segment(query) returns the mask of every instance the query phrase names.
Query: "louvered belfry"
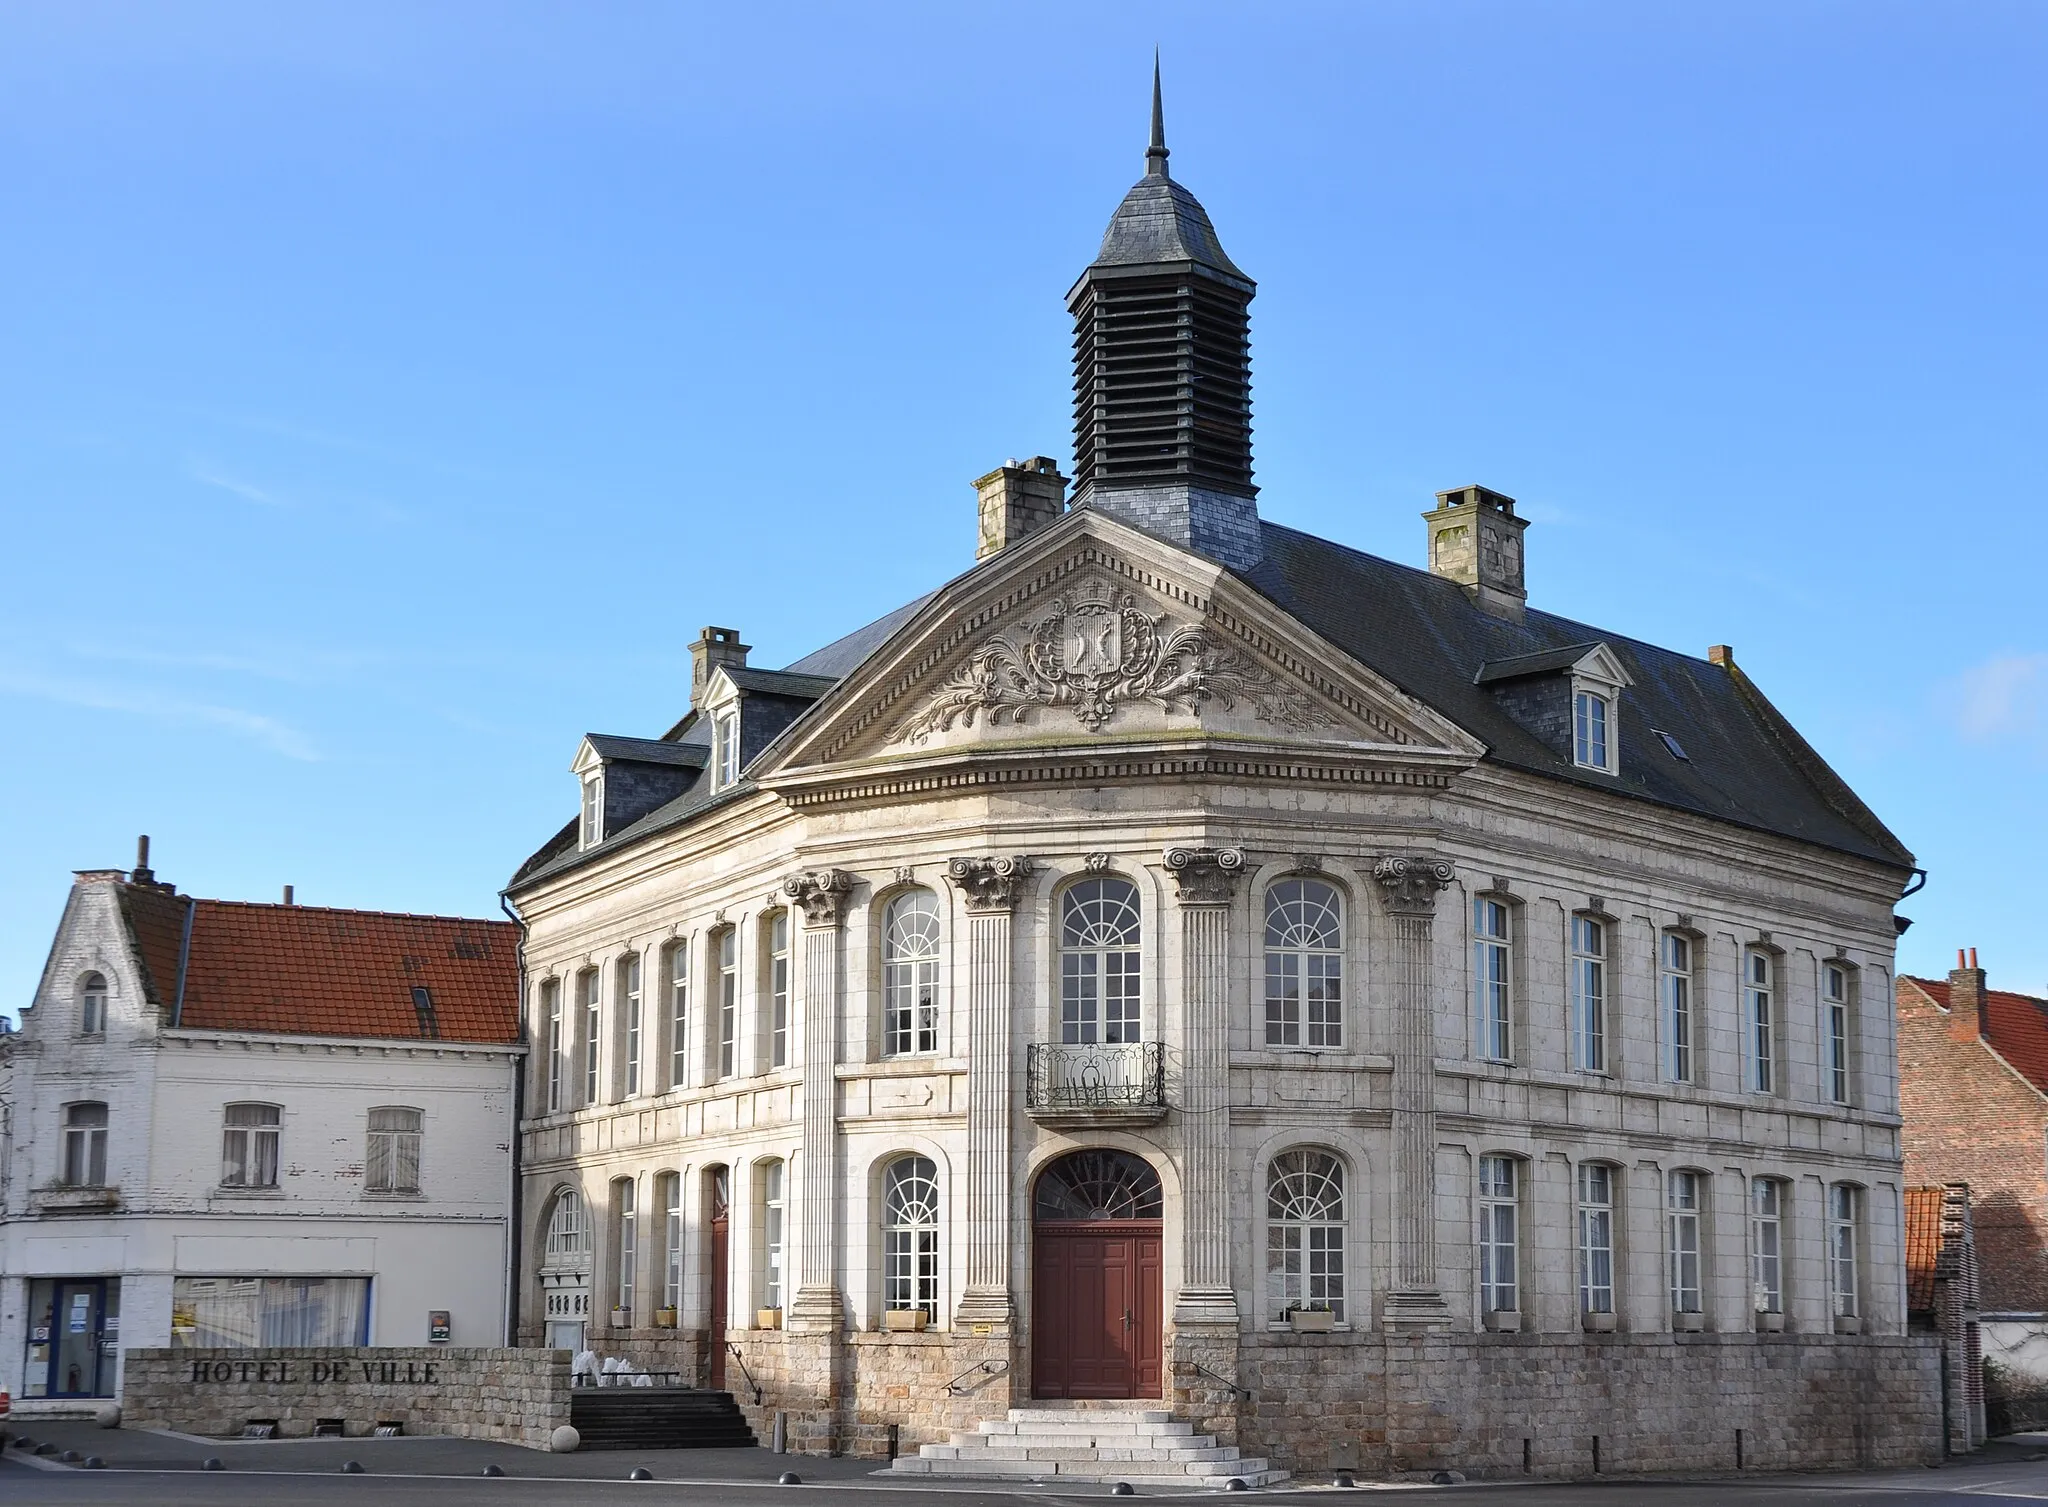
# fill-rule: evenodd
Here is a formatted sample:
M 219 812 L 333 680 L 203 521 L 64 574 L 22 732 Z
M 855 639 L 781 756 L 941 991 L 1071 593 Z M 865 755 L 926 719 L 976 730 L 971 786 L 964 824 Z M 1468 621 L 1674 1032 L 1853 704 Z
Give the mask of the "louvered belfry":
M 1076 506 L 1092 505 L 1227 564 L 1248 568 L 1260 555 L 1252 466 L 1248 307 L 1257 287 L 1225 254 L 1203 206 L 1168 173 L 1159 78 L 1155 65 L 1152 131 L 1144 178 L 1130 190 L 1112 218 L 1098 255 L 1067 296 L 1075 322 Z

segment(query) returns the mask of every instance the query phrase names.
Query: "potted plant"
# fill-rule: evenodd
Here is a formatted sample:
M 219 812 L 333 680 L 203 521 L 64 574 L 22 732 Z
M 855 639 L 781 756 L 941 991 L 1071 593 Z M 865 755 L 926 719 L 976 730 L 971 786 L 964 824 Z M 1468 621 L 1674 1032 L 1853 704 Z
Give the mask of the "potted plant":
M 1314 1302 L 1290 1306 L 1286 1315 L 1290 1328 L 1297 1333 L 1325 1333 L 1332 1330 L 1335 1320 L 1334 1313 L 1326 1302 Z
M 1785 1324 L 1785 1315 L 1782 1311 L 1758 1310 L 1756 1314 L 1756 1327 L 1759 1332 L 1772 1333 L 1784 1332 Z
M 783 1310 L 779 1307 L 764 1307 L 757 1309 L 755 1328 L 763 1330 L 778 1330 L 782 1328 Z
M 1617 1326 L 1617 1316 L 1612 1310 L 1607 1311 L 1585 1311 L 1582 1316 L 1583 1329 L 1590 1333 L 1614 1333 Z
M 619 1306 L 614 1306 L 611 1310 L 611 1328 L 631 1328 L 631 1314 L 629 1309 Z
M 929 1320 L 926 1311 L 921 1308 L 905 1309 L 886 1309 L 883 1314 L 883 1328 L 890 1332 L 922 1332 L 927 1328 Z
M 1520 1332 L 1522 1325 L 1520 1310 L 1494 1310 L 1486 1312 L 1483 1316 L 1484 1327 L 1491 1332 Z
M 678 1310 L 673 1307 L 662 1307 L 655 1310 L 654 1321 L 656 1327 L 661 1328 L 673 1329 L 677 1327 L 678 1319 Z
M 1697 1311 L 1674 1311 L 1672 1325 L 1674 1332 L 1685 1333 L 1697 1333 L 1704 1331 L 1704 1313 Z

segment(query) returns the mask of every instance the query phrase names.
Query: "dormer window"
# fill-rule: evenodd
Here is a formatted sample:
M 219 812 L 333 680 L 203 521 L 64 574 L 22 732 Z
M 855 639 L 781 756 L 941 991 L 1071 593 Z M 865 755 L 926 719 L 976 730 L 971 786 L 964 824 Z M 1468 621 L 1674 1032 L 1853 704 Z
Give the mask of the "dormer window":
M 1578 688 L 1574 693 L 1574 762 L 1581 767 L 1612 773 L 1615 769 L 1611 759 L 1613 742 L 1610 731 L 1612 714 L 1610 697 L 1595 690 Z
M 1490 690 L 1500 709 L 1578 768 L 1612 776 L 1620 774 L 1620 699 L 1635 680 L 1618 653 L 1606 643 L 1594 640 L 1483 663 L 1474 682 Z
M 713 719 L 713 767 L 715 788 L 724 789 L 735 783 L 739 777 L 740 763 L 740 722 L 737 707 L 718 712 Z
M 582 805 L 580 831 L 581 846 L 588 848 L 597 845 L 603 837 L 602 773 L 592 773 L 584 777 L 582 788 Z

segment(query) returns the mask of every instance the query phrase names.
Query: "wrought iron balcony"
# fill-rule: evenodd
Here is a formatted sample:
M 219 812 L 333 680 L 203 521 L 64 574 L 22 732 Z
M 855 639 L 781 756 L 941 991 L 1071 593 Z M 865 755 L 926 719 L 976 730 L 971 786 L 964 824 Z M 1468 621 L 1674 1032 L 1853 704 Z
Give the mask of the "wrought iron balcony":
M 1112 1044 L 1030 1044 L 1027 1048 L 1027 1112 L 1036 1122 L 1053 1127 L 1153 1124 L 1166 1115 L 1164 1044 L 1155 1042 Z

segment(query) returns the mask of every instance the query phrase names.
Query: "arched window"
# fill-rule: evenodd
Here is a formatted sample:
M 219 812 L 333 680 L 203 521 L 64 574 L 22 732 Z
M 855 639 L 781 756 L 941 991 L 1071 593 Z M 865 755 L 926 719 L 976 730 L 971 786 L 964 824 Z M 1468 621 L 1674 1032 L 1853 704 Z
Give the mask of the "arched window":
M 929 1322 L 936 1322 L 938 1314 L 939 1238 L 939 1192 L 936 1167 L 930 1159 L 914 1155 L 897 1159 L 886 1167 L 883 1182 L 884 1252 L 884 1308 L 891 1310 L 922 1310 Z
M 108 990 L 105 978 L 96 971 L 85 975 L 79 985 L 78 1030 L 82 1036 L 99 1036 L 105 1033 Z
M 938 1051 L 937 1002 L 939 924 L 936 897 L 924 889 L 899 895 L 888 904 L 884 922 L 884 1052 L 890 1056 Z
M 590 1256 L 590 1237 L 584 1201 L 577 1190 L 567 1189 L 559 1193 L 552 1211 L 545 1241 L 544 1262 L 546 1266 L 587 1269 Z
M 1140 906 L 1137 888 L 1126 879 L 1107 877 L 1083 880 L 1067 889 L 1062 897 L 1060 945 L 1062 1042 L 1070 1044 L 1122 1043 L 1142 1040 L 1140 969 Z
M 225 1106 L 224 1119 L 222 1187 L 275 1188 L 278 1184 L 281 1111 L 277 1106 L 263 1103 L 233 1103 Z
M 63 1114 L 63 1183 L 75 1187 L 104 1187 L 106 1182 L 106 1150 L 108 1119 L 107 1105 L 102 1102 L 80 1102 L 65 1106 Z
M 1162 1218 L 1163 1198 L 1158 1175 L 1147 1162 L 1129 1153 L 1108 1149 L 1090 1149 L 1069 1154 L 1047 1167 L 1037 1180 L 1034 1201 L 1034 1218 L 1040 1222 L 1154 1220 Z
M 1343 928 L 1340 896 L 1334 886 L 1312 879 L 1290 879 L 1275 883 L 1267 890 L 1265 951 L 1266 967 L 1265 1038 L 1268 1046 L 1337 1048 L 1342 1045 L 1341 1005 Z
M 1333 1156 L 1316 1150 L 1299 1149 L 1281 1153 L 1270 1165 L 1268 1184 L 1268 1296 L 1275 1318 L 1293 1309 L 1328 1310 L 1339 1323 L 1345 1319 L 1345 1226 L 1343 1165 Z
M 758 1175 L 759 1246 L 761 1254 L 759 1307 L 778 1309 L 784 1307 L 786 1240 L 786 1166 L 780 1159 L 760 1163 Z

